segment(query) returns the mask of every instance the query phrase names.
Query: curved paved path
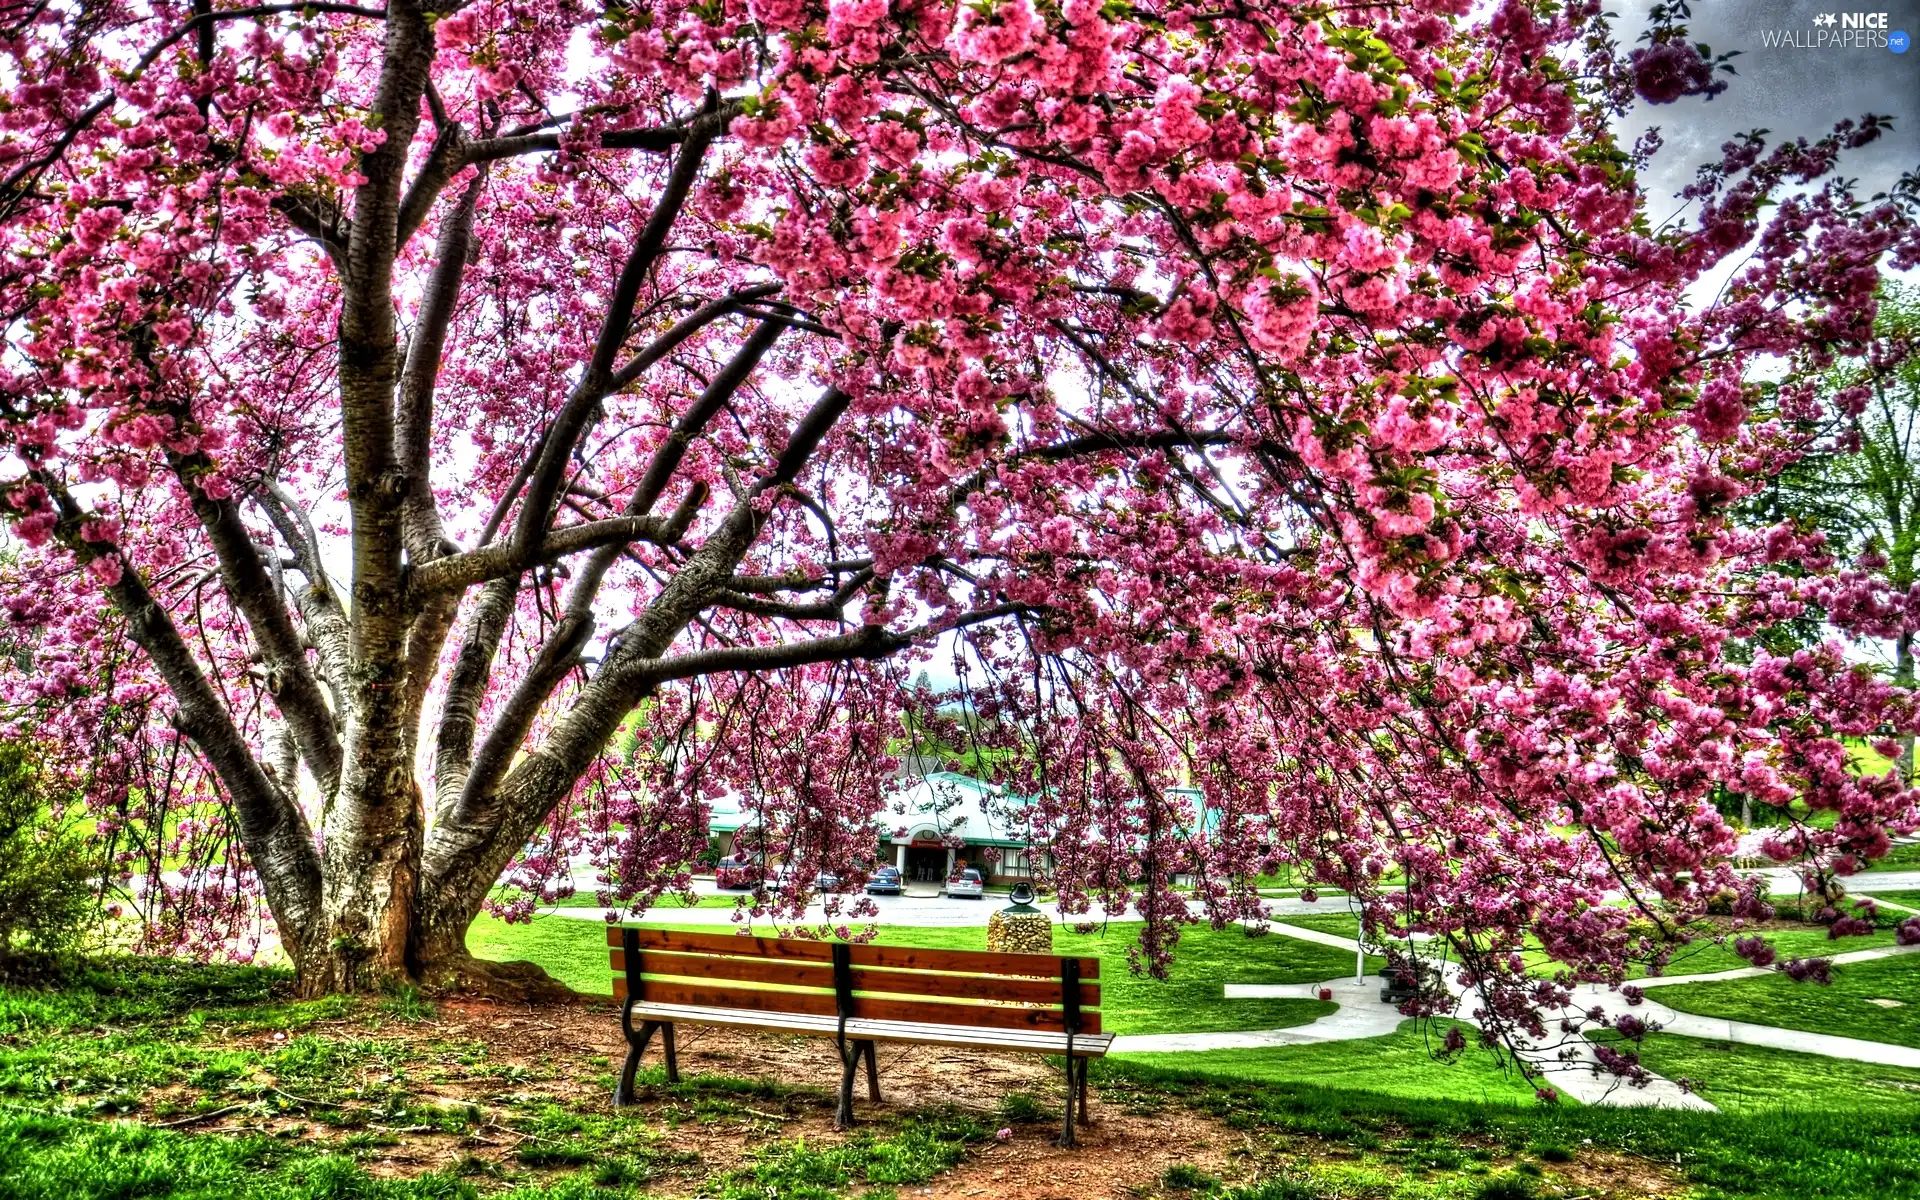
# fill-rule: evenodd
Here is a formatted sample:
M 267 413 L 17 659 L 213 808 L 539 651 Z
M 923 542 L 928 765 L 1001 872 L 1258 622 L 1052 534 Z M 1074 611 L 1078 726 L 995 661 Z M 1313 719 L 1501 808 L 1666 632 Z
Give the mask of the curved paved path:
M 1376 975 L 1358 981 L 1348 978 L 1312 984 L 1226 984 L 1224 999 L 1314 998 L 1327 989 L 1340 1009 L 1305 1025 L 1279 1029 L 1204 1033 L 1120 1036 L 1113 1041 L 1111 1052 L 1201 1052 L 1210 1050 L 1267 1048 L 1389 1036 L 1406 1018 L 1377 997 L 1383 981 Z M 1920 1068 L 1920 1049 L 1879 1042 L 1682 1013 L 1650 1000 L 1631 1006 L 1619 992 L 1596 984 L 1575 989 L 1575 1002 L 1562 1012 L 1571 1019 L 1598 1007 L 1612 1017 L 1628 1013 L 1660 1026 L 1660 1032 L 1884 1065 Z M 1711 1110 L 1713 1105 L 1658 1075 L 1644 1088 L 1626 1087 L 1599 1067 L 1591 1042 L 1572 1035 L 1564 1043 L 1536 1048 L 1527 1054 L 1531 1065 L 1563 1092 L 1585 1103 L 1618 1106 L 1656 1106 Z M 1776 973 L 1765 969 L 1747 968 L 1717 973 L 1636 980 L 1644 988 L 1732 980 Z M 1834 956 L 1835 963 L 1858 962 L 1920 952 L 1920 946 L 1866 949 Z M 1353 945 L 1352 941 L 1277 922 L 1274 932 L 1324 944 Z M 1463 997 L 1452 1016 L 1466 1023 L 1475 1023 L 1471 998 Z

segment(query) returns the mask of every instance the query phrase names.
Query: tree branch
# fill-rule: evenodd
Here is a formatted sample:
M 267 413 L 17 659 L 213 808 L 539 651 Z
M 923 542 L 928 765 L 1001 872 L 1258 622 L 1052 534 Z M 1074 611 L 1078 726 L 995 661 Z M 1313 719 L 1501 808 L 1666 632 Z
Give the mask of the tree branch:
M 751 594 L 763 594 L 782 591 L 799 591 L 814 590 L 835 585 L 835 581 L 828 577 L 851 571 L 860 571 L 871 568 L 873 561 L 869 558 L 829 562 L 823 569 L 824 574 L 817 578 L 793 572 L 776 575 L 733 576 L 723 583 L 723 590 Z
M 585 550 L 606 547 L 622 547 L 639 540 L 667 546 L 677 543 L 685 534 L 699 503 L 684 504 L 668 518 L 623 516 L 587 522 L 553 531 L 535 555 L 523 557 L 508 543 L 498 543 L 435 560 L 416 569 L 411 583 L 418 594 L 425 595 L 457 590 L 519 572 L 536 563 L 548 563 Z
M 519 589 L 519 573 L 489 581 L 482 590 L 453 670 L 443 702 L 435 756 L 436 805 L 435 825 L 444 825 L 463 791 L 471 770 L 473 745 L 481 702 L 491 678 L 493 664 Z
M 590 359 L 578 385 L 547 433 L 538 462 L 530 476 L 512 541 L 524 554 L 540 543 L 552 515 L 553 503 L 566 467 L 579 439 L 608 392 L 616 358 L 631 330 L 637 298 L 699 173 L 708 148 L 726 126 L 717 113 L 707 113 L 691 122 L 680 152 L 648 220 L 633 245 L 613 289 Z
M 396 427 L 396 461 L 408 484 L 404 508 L 405 533 L 410 552 L 417 562 L 440 556 L 444 528 L 431 486 L 432 419 L 434 398 L 451 321 L 458 306 L 480 192 L 488 175 L 483 170 L 468 184 L 439 233 L 434 266 L 423 296 L 419 316 L 413 329 L 401 375 Z
M 397 220 L 397 245 L 403 248 L 424 222 L 445 185 L 468 164 L 464 157 L 465 139 L 458 124 L 448 124 L 440 129 L 428 154 L 413 182 L 408 188 L 401 203 Z
M 856 573 L 829 598 L 811 603 L 770 600 L 762 596 L 731 590 L 721 590 L 714 596 L 714 603 L 720 606 L 758 616 L 799 621 L 831 620 L 846 621 L 845 607 L 862 588 L 873 579 L 874 573 L 870 568 Z
M 347 615 L 320 558 L 317 538 L 305 510 L 274 481 L 267 479 L 256 499 L 272 524 L 294 552 L 294 567 L 308 579 L 307 585 L 294 591 L 295 603 L 299 607 L 308 636 L 318 653 L 321 673 L 331 692 L 335 715 L 342 714 L 350 666 L 350 631 Z
M 337 207 L 330 203 L 289 193 L 281 193 L 270 200 L 270 206 L 284 217 L 292 227 L 320 245 L 337 271 L 344 272 L 346 261 L 345 257 L 351 238 L 351 222 L 346 220 Z M 325 203 L 324 209 L 315 205 Z
M 528 154 L 558 152 L 565 135 L 549 131 L 512 132 L 499 137 L 473 140 L 466 145 L 461 156 L 461 163 L 469 165 Z M 600 137 L 598 148 L 607 150 L 626 149 L 665 152 L 693 137 L 693 128 L 704 116 L 687 123 L 666 126 L 605 131 Z M 740 101 L 727 101 L 711 113 L 724 125 L 729 123 L 745 110 Z M 571 120 L 579 114 L 573 114 L 560 120 Z

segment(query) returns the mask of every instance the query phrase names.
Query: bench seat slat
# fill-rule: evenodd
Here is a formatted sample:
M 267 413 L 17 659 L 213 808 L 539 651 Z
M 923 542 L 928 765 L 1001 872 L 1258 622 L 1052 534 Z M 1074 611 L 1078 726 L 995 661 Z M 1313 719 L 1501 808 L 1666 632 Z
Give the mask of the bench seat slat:
M 901 971 L 856 967 L 851 974 L 855 991 L 963 999 L 991 999 L 1059 1005 L 1062 989 L 1057 981 L 1015 977 L 988 977 Z M 708 956 L 643 949 L 643 970 L 648 978 L 667 977 L 738 981 L 782 986 L 832 989 L 833 979 L 830 963 L 788 959 L 772 960 L 741 957 Z M 1079 988 L 1083 1008 L 1100 1007 L 1100 985 L 1083 982 Z M 611 952 L 611 969 L 618 974 L 626 972 L 625 951 L 617 949 Z
M 1062 1031 L 991 1029 L 892 1020 L 855 1018 L 847 1020 L 847 1037 L 879 1041 L 1000 1049 L 1016 1052 L 1055 1054 L 1066 1051 L 1067 1037 Z M 645 1002 L 634 1005 L 635 1017 L 666 1022 L 743 1027 L 814 1036 L 834 1036 L 838 1031 L 838 1017 L 826 1014 L 783 1013 L 776 1015 L 705 1006 Z M 1074 1037 L 1075 1057 L 1104 1057 L 1115 1035 L 1088 1033 Z
M 1059 979 L 1061 956 L 854 944 L 849 950 L 854 967 L 939 971 L 1049 979 Z M 745 957 L 785 961 L 831 962 L 832 942 L 750 937 L 732 934 L 695 932 L 644 927 L 637 929 L 641 950 Z M 1084 956 L 1078 960 L 1082 980 L 1098 979 L 1099 959 Z M 609 947 L 620 948 L 625 926 L 608 926 L 607 939 Z

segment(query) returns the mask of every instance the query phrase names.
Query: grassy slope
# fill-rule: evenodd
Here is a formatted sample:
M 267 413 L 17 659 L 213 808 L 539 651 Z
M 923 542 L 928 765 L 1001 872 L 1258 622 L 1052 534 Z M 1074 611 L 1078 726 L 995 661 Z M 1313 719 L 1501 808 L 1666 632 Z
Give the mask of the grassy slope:
M 865 1186 L 918 1184 L 955 1165 L 989 1131 L 973 1119 L 935 1112 L 906 1114 L 870 1124 L 847 1140 L 819 1148 L 780 1138 L 760 1145 L 741 1167 L 708 1169 L 661 1144 L 659 1118 L 606 1111 L 606 1060 L 548 1067 L 493 1067 L 485 1042 L 438 1041 L 431 1007 L 417 995 L 288 1003 L 286 972 L 125 959 L 92 970 L 59 992 L 0 987 L 0 1196 L 8 1200 L 480 1200 L 641 1200 L 656 1193 L 644 1185 L 667 1170 L 695 1171 L 697 1194 L 727 1200 L 819 1200 L 869 1192 Z M 751 1104 L 828 1102 L 775 1084 L 702 1075 L 673 1086 L 652 1071 L 641 1081 L 645 1095 L 667 1101 L 667 1120 L 724 1121 L 726 1140 L 736 1143 Z M 416 1134 L 473 1147 L 514 1147 L 490 1159 L 462 1158 L 441 1170 L 394 1177 L 392 1149 Z M 273 1137 L 250 1131 L 195 1132 L 193 1125 L 244 1110 L 243 1123 L 276 1121 Z M 484 1103 L 446 1104 L 436 1098 L 451 1079 L 485 1088 Z M 362 1165 L 368 1157 L 386 1161 L 382 1177 Z M 290 1035 L 279 1042 L 252 1037 L 270 1029 Z
M 1920 956 L 1907 956 L 1834 966 L 1832 986 L 1796 982 L 1780 974 L 1711 983 L 1679 985 L 1648 992 L 1651 998 L 1682 1012 L 1910 1046 L 1920 1048 Z M 1903 1007 L 1887 1008 L 1868 1003 L 1874 998 L 1904 1001 Z
M 491 1076 L 484 1043 L 435 1042 L 420 1000 L 285 1002 L 285 973 L 125 961 L 63 993 L 0 991 L 0 1195 L 12 1200 L 571 1200 L 642 1200 L 651 1173 L 674 1164 L 648 1120 L 604 1111 L 604 1078 L 559 1103 L 522 1089 L 546 1075 L 500 1074 L 495 1117 L 420 1101 L 442 1075 Z M 1743 1049 L 1730 1054 L 1673 1037 L 1650 1038 L 1648 1064 L 1663 1072 L 1708 1074 L 1694 1062 L 1713 1055 L 1719 1115 L 1443 1099 L 1416 1037 L 1403 1031 L 1370 1060 L 1359 1045 L 1292 1054 L 1295 1070 L 1371 1090 L 1317 1086 L 1230 1056 L 1186 1055 L 1172 1071 L 1134 1060 L 1096 1063 L 1101 1105 L 1151 1112 L 1190 1106 L 1224 1120 L 1258 1157 L 1282 1156 L 1312 1196 L 1348 1200 L 1467 1200 L 1493 1172 L 1536 1157 L 1548 1165 L 1601 1148 L 1634 1154 L 1685 1174 L 1697 1200 L 1892 1200 L 1920 1195 L 1920 1089 L 1916 1074 Z M 709 1177 L 697 1193 L 729 1200 L 822 1200 L 908 1187 L 955 1163 L 983 1128 L 943 1128 L 939 1114 L 906 1113 L 845 1144 L 767 1140 L 741 1168 Z M 356 1159 L 380 1155 L 393 1130 L 419 1127 L 497 1144 L 504 1128 L 520 1141 L 506 1173 L 432 1173 L 375 1179 Z M 143 1122 L 236 1105 L 335 1127 L 346 1138 L 323 1145 L 300 1130 L 278 1138 L 151 1129 L 106 1118 L 131 1110 Z M 712 1110 L 718 1136 L 737 1140 L 749 1114 L 730 1094 L 767 1108 L 776 1086 L 708 1077 L 682 1086 L 688 1120 Z M 1485 1076 L 1489 1064 L 1466 1059 L 1448 1080 Z M 396 1022 L 415 1030 L 411 1047 L 393 1039 Z M 289 1030 L 285 1044 L 244 1035 Z M 1377 1085 L 1382 1072 L 1402 1081 L 1397 1092 Z
M 1221 987 L 1226 982 L 1267 983 L 1315 982 L 1351 973 L 1353 958 L 1342 951 L 1275 935 L 1250 938 L 1236 930 L 1187 929 L 1175 950 L 1170 979 L 1163 981 L 1130 972 L 1126 954 L 1139 930 L 1138 924 L 1117 924 L 1087 936 L 1057 929 L 1054 949 L 1100 958 L 1104 1029 L 1115 1033 L 1186 1032 L 1287 1027 L 1304 1023 L 1334 1010 L 1333 1004 L 1304 999 L 1223 1001 Z M 611 990 L 604 925 L 549 915 L 518 926 L 483 917 L 474 923 L 468 938 L 470 951 L 485 959 L 534 961 L 576 990 L 605 995 Z M 881 931 L 880 943 L 934 948 L 985 949 L 985 928 L 894 927 Z
M 1497 1156 L 1499 1148 L 1579 1149 L 1587 1140 L 1679 1169 L 1694 1186 L 1693 1200 L 1909 1200 L 1920 1195 L 1920 1123 L 1898 1109 L 1849 1110 L 1814 1090 L 1800 1097 L 1803 1106 L 1725 1113 L 1536 1104 L 1465 1103 L 1434 1097 L 1390 1096 L 1373 1091 L 1343 1090 L 1278 1078 L 1238 1079 L 1194 1067 L 1212 1056 L 1189 1056 L 1171 1069 L 1128 1060 L 1096 1062 L 1093 1074 L 1106 1102 L 1151 1106 L 1171 1094 L 1242 1129 L 1298 1134 L 1325 1141 L 1345 1141 L 1360 1156 L 1379 1152 L 1438 1169 L 1466 1160 Z M 1352 1177 L 1325 1191 L 1339 1196 L 1400 1197 L 1415 1195 L 1384 1182 Z M 1471 1197 L 1470 1187 L 1448 1196 Z

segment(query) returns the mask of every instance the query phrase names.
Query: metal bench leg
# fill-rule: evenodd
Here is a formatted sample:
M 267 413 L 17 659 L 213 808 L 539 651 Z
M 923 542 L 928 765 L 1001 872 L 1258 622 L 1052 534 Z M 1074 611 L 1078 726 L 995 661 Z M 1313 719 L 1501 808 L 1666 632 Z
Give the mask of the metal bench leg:
M 852 1095 L 854 1079 L 861 1055 L 858 1043 L 850 1045 L 844 1040 L 836 1041 L 843 1067 L 835 1123 L 835 1128 L 845 1130 L 854 1124 Z
M 661 1028 L 661 1023 L 645 1019 L 637 1033 L 633 1028 L 631 1021 L 631 1001 L 623 1007 L 622 1023 L 629 1045 L 629 1050 L 614 1097 L 614 1106 L 620 1107 L 632 1104 L 634 1097 L 634 1085 L 635 1075 L 645 1050 L 655 1030 Z M 670 1044 L 671 1033 L 667 1035 Z
M 1088 1097 L 1088 1074 L 1090 1066 L 1090 1058 L 1083 1057 L 1078 1060 L 1077 1111 L 1077 1124 L 1084 1126 L 1090 1124 Z
M 1062 1132 L 1057 1144 L 1064 1148 L 1072 1148 L 1077 1146 L 1077 1139 L 1075 1133 L 1075 1102 L 1077 1093 L 1076 1074 L 1076 1059 L 1069 1053 L 1066 1062 L 1066 1082 L 1064 1116 Z
M 677 1053 L 674 1024 L 667 1022 L 660 1025 L 662 1036 L 668 1082 L 675 1085 L 681 1082 L 677 1059 Z
M 855 1045 L 865 1058 L 869 1097 L 871 1102 L 880 1103 L 881 1096 L 877 1068 L 876 1048 L 874 1040 L 859 1041 Z

